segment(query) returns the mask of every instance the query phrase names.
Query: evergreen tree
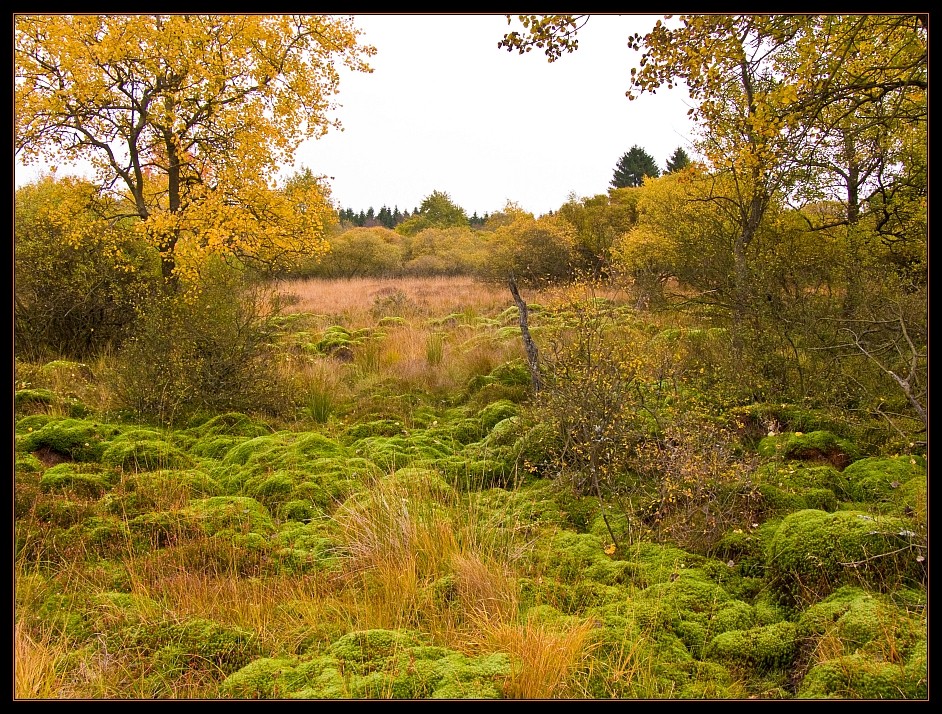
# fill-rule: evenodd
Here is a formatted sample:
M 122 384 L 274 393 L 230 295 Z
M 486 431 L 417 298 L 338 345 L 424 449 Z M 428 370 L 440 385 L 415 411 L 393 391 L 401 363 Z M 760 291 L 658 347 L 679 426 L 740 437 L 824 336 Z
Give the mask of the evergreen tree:
M 634 145 L 627 153 L 623 155 L 616 166 L 611 184 L 611 188 L 636 187 L 642 184 L 644 177 L 656 178 L 661 174 L 653 157 L 638 145 Z
M 682 147 L 678 147 L 672 155 L 667 161 L 665 173 L 673 173 L 687 167 L 691 164 L 691 160 L 689 156 Z

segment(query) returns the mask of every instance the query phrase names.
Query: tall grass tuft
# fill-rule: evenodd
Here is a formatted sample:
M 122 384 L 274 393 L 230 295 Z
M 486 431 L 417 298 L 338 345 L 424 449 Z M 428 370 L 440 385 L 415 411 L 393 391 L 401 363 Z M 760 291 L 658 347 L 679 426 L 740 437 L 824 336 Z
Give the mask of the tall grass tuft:
M 485 624 L 484 631 L 489 645 L 499 651 L 505 651 L 510 654 L 513 662 L 511 679 L 505 687 L 504 696 L 514 699 L 553 699 L 579 697 L 571 687 L 573 677 L 587 662 L 593 647 L 591 642 L 592 620 L 587 620 L 569 629 L 553 629 L 541 623 L 516 624 L 498 621 Z

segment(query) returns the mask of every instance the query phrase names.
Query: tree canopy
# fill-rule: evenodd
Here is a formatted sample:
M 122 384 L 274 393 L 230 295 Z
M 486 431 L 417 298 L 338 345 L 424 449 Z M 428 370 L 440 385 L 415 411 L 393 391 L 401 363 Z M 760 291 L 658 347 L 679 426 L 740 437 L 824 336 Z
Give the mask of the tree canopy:
M 427 228 L 468 227 L 470 223 L 465 210 L 454 203 L 448 193 L 436 190 L 424 199 L 421 205 L 411 218 L 399 224 L 395 229 L 404 235 L 414 235 Z
M 325 185 L 309 176 L 280 191 L 274 179 L 303 139 L 321 136 L 337 122 L 328 117 L 339 86 L 338 62 L 356 71 L 371 72 L 367 60 L 376 50 L 360 44 L 351 18 L 323 15 L 82 15 L 16 15 L 15 20 L 15 149 L 23 161 L 90 162 L 103 189 L 117 191 L 163 257 L 163 277 L 172 280 L 192 269 L 208 254 L 230 255 L 272 263 L 292 254 L 324 251 L 323 230 L 333 215 Z
M 691 163 L 690 157 L 682 147 L 678 147 L 668 160 L 666 166 L 666 173 L 673 173 L 688 167 Z
M 623 188 L 641 186 L 645 177 L 658 178 L 660 171 L 653 157 L 638 145 L 634 146 L 620 158 L 615 168 L 613 178 L 610 184 L 612 188 Z

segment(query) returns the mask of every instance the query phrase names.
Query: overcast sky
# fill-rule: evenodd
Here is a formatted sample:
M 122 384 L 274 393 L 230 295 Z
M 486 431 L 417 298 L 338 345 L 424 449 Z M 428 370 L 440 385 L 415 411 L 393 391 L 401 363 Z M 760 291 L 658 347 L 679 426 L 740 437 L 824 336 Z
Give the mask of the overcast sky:
M 355 15 L 356 25 L 365 32 L 363 39 L 377 48 L 372 75 L 347 73 L 342 77 L 337 115 L 345 129 L 301 146 L 297 162 L 329 177 L 337 207 L 358 210 L 385 205 L 411 211 L 432 191 L 444 191 L 470 215 L 499 211 L 509 200 L 538 215 L 561 207 L 571 193 L 584 197 L 607 192 L 618 159 L 636 143 L 646 149 L 662 169 L 678 145 L 694 156 L 686 91 L 665 91 L 628 101 L 630 71 L 641 55 L 627 48 L 629 34 L 649 31 L 661 15 L 594 15 L 579 33 L 579 49 L 550 64 L 538 49 L 522 56 L 496 47 L 506 31 L 521 29 L 517 20 L 509 27 L 505 15 L 481 15 Z
M 692 156 L 692 127 L 686 115 L 689 100 L 684 90 L 662 91 L 629 102 L 630 67 L 636 66 L 641 54 L 627 49 L 627 38 L 634 32 L 646 33 L 661 15 L 593 15 L 578 35 L 580 48 L 550 64 L 538 49 L 522 56 L 496 47 L 506 31 L 522 28 L 516 20 L 509 26 L 505 15 L 365 15 L 354 15 L 355 24 L 364 31 L 362 41 L 377 47 L 371 75 L 342 70 L 337 110 L 332 114 L 344 127 L 300 146 L 296 165 L 329 177 L 334 205 L 358 211 L 385 206 L 411 212 L 433 191 L 444 191 L 470 215 L 499 212 L 509 200 L 538 215 L 558 209 L 572 193 L 583 198 L 606 192 L 618 159 L 636 143 L 650 153 L 662 170 L 669 156 L 681 145 Z M 35 177 L 35 171 L 15 171 L 17 185 Z

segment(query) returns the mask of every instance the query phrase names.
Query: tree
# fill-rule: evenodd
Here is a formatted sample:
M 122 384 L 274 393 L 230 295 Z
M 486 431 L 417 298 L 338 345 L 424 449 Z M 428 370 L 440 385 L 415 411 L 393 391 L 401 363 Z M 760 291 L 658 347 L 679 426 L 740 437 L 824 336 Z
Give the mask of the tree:
M 181 274 L 190 274 L 210 255 L 234 255 L 243 259 L 262 257 L 264 261 L 324 251 L 323 230 L 335 215 L 322 184 L 307 181 L 303 197 L 278 191 L 272 180 L 303 139 L 322 135 L 338 123 L 327 117 L 339 85 L 338 62 L 355 71 L 371 72 L 366 60 L 376 49 L 361 45 L 351 19 L 328 15 L 115 15 L 16 15 L 15 20 L 15 149 L 24 161 L 89 161 L 102 186 L 118 191 L 152 243 L 161 252 L 163 277 L 175 284 Z
M 721 246 L 726 288 L 722 309 L 733 317 L 734 345 L 743 348 L 750 342 L 753 355 L 768 348 L 746 338 L 780 329 L 782 342 L 774 349 L 791 354 L 796 365 L 816 354 L 854 349 L 896 383 L 920 418 L 927 412 L 919 400 L 926 354 L 927 276 L 928 15 L 782 15 L 691 15 L 659 20 L 647 34 L 629 37 L 629 46 L 642 53 L 639 66 L 632 69 L 628 97 L 685 84 L 693 102 L 689 113 L 699 127 L 698 151 L 705 159 L 705 173 L 698 175 L 694 201 L 709 203 L 716 226 L 708 235 Z M 551 61 L 577 46 L 573 35 L 585 16 L 553 15 L 522 23 L 530 32 L 504 35 L 507 48 L 542 47 Z M 656 246 L 663 237 L 639 232 L 637 246 L 650 245 L 647 257 L 659 257 Z M 822 248 L 833 251 L 818 266 L 805 261 Z M 843 284 L 828 270 L 838 257 L 845 275 Z M 781 259 L 780 285 L 769 283 L 775 261 Z M 858 392 L 859 373 L 843 384 Z M 791 223 L 795 217 L 805 219 L 806 234 Z M 811 302 L 824 319 L 809 319 Z M 820 281 L 807 280 L 815 270 L 822 272 Z M 860 324 L 879 325 L 880 330 L 861 329 Z M 797 282 L 789 274 L 795 271 L 805 274 Z M 782 210 L 789 203 L 797 212 Z
M 435 190 L 424 199 L 420 207 L 416 209 L 410 219 L 405 220 L 396 227 L 396 231 L 404 235 L 416 235 L 419 231 L 430 228 L 468 227 L 470 223 L 465 210 L 454 204 L 448 193 Z
M 573 252 L 573 256 L 576 269 L 598 277 L 606 275 L 611 261 L 611 249 L 617 238 L 633 226 L 637 218 L 636 211 L 630 199 L 625 200 L 626 194 L 637 189 L 625 188 L 612 190 L 612 195 L 601 194 L 590 198 L 578 198 L 575 194 L 571 194 L 566 203 L 559 208 L 557 215 L 568 222 L 575 230 Z
M 636 187 L 641 185 L 645 177 L 656 178 L 661 174 L 653 157 L 638 145 L 634 145 L 630 150 L 621 157 L 616 166 L 612 180 L 610 184 L 612 188 Z
M 666 166 L 666 173 L 674 173 L 690 166 L 691 160 L 689 156 L 682 147 L 678 147 L 668 160 Z

